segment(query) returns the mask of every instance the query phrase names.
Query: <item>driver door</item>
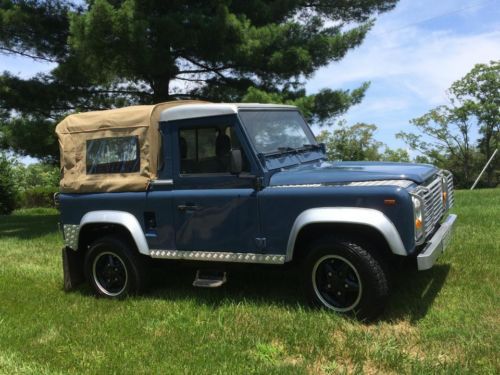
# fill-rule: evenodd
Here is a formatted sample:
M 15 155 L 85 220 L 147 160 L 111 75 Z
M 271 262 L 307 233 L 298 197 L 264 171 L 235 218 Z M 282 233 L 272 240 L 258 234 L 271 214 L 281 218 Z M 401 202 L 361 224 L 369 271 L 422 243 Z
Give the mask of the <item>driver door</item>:
M 256 239 L 260 236 L 260 221 L 257 200 L 257 191 L 253 189 L 252 169 L 242 145 L 241 135 L 235 126 L 233 117 L 223 116 L 218 118 L 200 119 L 178 122 L 173 132 L 175 145 L 178 149 L 174 164 L 174 176 L 173 205 L 176 249 L 184 251 L 240 252 L 259 253 Z M 240 149 L 243 157 L 243 172 L 238 176 L 230 173 L 230 154 L 233 149 Z

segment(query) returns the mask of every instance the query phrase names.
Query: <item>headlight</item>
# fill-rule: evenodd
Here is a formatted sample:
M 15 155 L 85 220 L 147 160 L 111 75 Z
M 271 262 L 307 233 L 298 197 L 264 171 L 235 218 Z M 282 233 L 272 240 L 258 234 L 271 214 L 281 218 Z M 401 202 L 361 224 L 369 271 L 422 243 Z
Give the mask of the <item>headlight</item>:
M 415 238 L 416 242 L 418 243 L 422 240 L 424 235 L 423 210 L 423 203 L 421 198 L 415 195 L 412 195 L 412 199 L 414 216 Z

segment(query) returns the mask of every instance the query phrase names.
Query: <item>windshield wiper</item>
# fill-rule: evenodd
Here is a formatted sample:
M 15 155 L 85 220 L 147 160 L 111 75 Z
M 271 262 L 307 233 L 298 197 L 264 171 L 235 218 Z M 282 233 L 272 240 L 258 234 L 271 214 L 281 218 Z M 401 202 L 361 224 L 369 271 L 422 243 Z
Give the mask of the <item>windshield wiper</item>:
M 290 147 L 278 147 L 276 150 L 263 153 L 261 153 L 262 155 L 267 156 L 280 155 L 288 153 L 296 152 L 297 150 L 297 149 Z
M 287 147 L 289 146 L 285 147 L 279 147 L 278 146 L 277 151 L 281 153 L 285 153 L 289 152 L 296 151 L 296 149 L 291 147 Z
M 287 146 L 282 147 L 278 147 L 276 150 L 267 152 L 262 154 L 264 157 L 280 155 L 291 153 L 295 153 L 312 150 L 320 150 L 322 149 L 320 145 L 318 144 L 305 144 L 301 147 L 295 148 Z
M 320 150 L 323 148 L 318 144 L 303 144 L 303 146 L 298 150 Z

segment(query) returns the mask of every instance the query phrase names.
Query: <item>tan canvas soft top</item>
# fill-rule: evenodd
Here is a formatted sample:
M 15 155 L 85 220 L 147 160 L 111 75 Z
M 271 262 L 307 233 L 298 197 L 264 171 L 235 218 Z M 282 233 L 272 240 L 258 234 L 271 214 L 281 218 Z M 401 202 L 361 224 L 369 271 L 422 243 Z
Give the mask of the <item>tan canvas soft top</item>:
M 205 102 L 195 101 L 173 101 L 152 105 L 140 105 L 108 110 L 81 113 L 69 115 L 56 126 L 56 133 L 59 140 L 62 177 L 60 183 L 61 192 L 81 193 L 96 192 L 137 191 L 144 191 L 150 179 L 156 178 L 161 140 L 158 129 L 158 125 L 161 112 L 169 108 L 186 104 L 200 104 Z M 109 173 L 87 174 L 86 158 L 87 140 L 129 136 L 137 136 L 140 152 L 140 164 L 138 172 L 128 173 Z

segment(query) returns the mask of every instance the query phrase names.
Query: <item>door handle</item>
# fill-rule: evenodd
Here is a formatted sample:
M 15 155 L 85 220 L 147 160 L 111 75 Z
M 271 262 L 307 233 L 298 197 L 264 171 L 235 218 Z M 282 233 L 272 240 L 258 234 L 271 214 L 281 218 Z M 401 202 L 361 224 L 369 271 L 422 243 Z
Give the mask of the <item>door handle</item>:
M 194 211 L 198 210 L 202 208 L 201 206 L 189 204 L 184 204 L 186 205 L 178 205 L 177 208 L 180 211 Z

